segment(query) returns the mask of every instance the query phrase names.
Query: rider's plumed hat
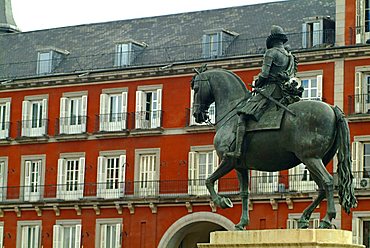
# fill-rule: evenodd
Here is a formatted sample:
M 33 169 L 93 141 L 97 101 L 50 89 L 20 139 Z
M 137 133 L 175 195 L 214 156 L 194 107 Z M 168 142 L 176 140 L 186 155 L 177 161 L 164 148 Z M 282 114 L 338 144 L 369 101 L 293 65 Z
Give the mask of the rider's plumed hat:
M 266 42 L 267 49 L 273 48 L 272 47 L 273 41 L 278 40 L 283 41 L 281 42 L 285 43 L 289 40 L 288 39 L 286 35 L 281 27 L 276 25 L 273 25 L 271 29 L 271 34 L 267 37 Z

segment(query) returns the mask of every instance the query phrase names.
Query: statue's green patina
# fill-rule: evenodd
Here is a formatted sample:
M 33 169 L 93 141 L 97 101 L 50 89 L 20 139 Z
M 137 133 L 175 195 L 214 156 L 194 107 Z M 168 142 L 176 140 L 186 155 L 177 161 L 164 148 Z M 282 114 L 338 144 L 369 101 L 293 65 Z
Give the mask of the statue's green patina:
M 334 187 L 333 176 L 324 168 L 338 151 L 338 188 L 341 205 L 347 213 L 357 204 L 352 183 L 351 161 L 349 149 L 349 128 L 342 112 L 338 107 L 333 107 L 321 101 L 297 101 L 297 96 L 302 92 L 295 83 L 288 85 L 291 73 L 286 73 L 290 62 L 279 73 L 285 73 L 289 77 L 277 80 L 270 78 L 271 72 L 265 79 L 264 72 L 265 63 L 256 85 L 269 94 L 264 95 L 260 93 L 252 95 L 240 78 L 230 71 L 218 69 L 208 70 L 204 67 L 193 77 L 192 86 L 194 93 L 193 114 L 197 122 L 201 123 L 207 120 L 207 111 L 211 103 L 216 102 L 216 134 L 214 140 L 214 145 L 221 162 L 216 170 L 205 182 L 214 203 L 223 208 L 232 207 L 232 202 L 228 198 L 218 195 L 214 188 L 214 182 L 234 169 L 237 171 L 240 187 L 240 193 L 242 201 L 242 213 L 240 221 L 236 226 L 237 229 L 242 229 L 249 224 L 248 201 L 249 170 L 270 171 L 279 171 L 289 169 L 301 163 L 305 164 L 312 177 L 319 187 L 319 194 L 312 204 L 306 208 L 299 221 L 299 228 L 308 228 L 310 216 L 319 203 L 326 197 L 327 201 L 327 213 L 320 223 L 320 228 L 331 228 L 331 221 L 336 215 L 334 200 Z M 259 130 L 255 127 L 249 131 L 241 133 L 239 124 L 236 132 L 234 127 L 241 122 L 239 116 L 257 114 L 258 118 L 243 118 L 243 121 L 254 122 L 259 120 L 267 108 L 270 116 L 273 109 L 289 112 L 279 118 L 270 118 L 275 121 L 279 121 L 279 126 L 269 129 L 265 126 Z M 263 101 L 263 107 L 253 108 L 248 107 L 244 108 L 248 103 L 248 99 L 258 99 Z M 279 36 L 279 47 L 284 41 L 284 35 Z M 238 141 L 238 134 L 247 138 L 243 141 Z M 238 153 L 237 142 L 240 142 L 240 155 L 232 153 Z M 267 46 L 277 44 L 268 39 Z M 246 112 L 245 110 L 256 109 L 261 112 Z M 276 101 L 286 105 L 277 108 Z M 289 52 L 280 51 L 283 55 L 289 57 Z M 274 67 L 271 63 L 270 70 Z

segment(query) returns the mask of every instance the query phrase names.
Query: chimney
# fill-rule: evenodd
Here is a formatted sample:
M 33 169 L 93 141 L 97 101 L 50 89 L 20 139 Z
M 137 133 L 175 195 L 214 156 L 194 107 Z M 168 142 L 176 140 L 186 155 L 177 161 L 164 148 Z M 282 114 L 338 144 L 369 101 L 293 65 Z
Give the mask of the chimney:
M 16 24 L 14 20 L 13 15 L 11 4 L 11 0 L 0 0 L 0 34 L 3 33 L 9 33 L 20 32 L 20 31 Z

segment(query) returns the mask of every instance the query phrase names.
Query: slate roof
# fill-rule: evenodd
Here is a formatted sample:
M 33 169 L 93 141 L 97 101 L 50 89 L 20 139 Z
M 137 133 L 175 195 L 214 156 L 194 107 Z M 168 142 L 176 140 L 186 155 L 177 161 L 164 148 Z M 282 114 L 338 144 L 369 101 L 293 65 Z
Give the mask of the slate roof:
M 147 66 L 202 59 L 201 51 L 202 35 L 208 30 L 229 30 L 239 34 L 230 46 L 226 56 L 246 55 L 252 53 L 262 53 L 265 46 L 265 40 L 269 33 L 272 24 L 281 25 L 290 38 L 289 44 L 294 48 L 299 48 L 302 43 L 301 31 L 304 18 L 316 16 L 330 16 L 333 20 L 335 16 L 335 0 L 290 0 L 286 1 L 219 9 L 128 20 L 73 26 L 44 30 L 0 35 L 0 81 L 20 77 L 29 77 L 36 76 L 36 62 L 38 52 L 50 49 L 58 49 L 69 52 L 52 73 L 69 73 L 102 69 L 113 68 L 114 60 L 115 44 L 129 40 L 142 42 L 148 45 L 137 58 L 133 66 Z

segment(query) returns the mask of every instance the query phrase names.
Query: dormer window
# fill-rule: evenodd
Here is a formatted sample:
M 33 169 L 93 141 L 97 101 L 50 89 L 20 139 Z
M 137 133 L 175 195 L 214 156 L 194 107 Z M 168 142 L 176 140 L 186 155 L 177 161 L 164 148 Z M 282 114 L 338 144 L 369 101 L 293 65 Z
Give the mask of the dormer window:
M 327 45 L 334 45 L 335 29 L 335 25 L 334 21 L 329 18 L 331 17 L 313 17 L 305 19 L 305 23 L 302 26 L 302 47 L 305 48 L 319 47 Z
M 370 0 L 357 0 L 356 3 L 356 43 L 364 43 L 368 40 L 370 39 Z
M 204 58 L 214 58 L 222 56 L 226 55 L 226 51 L 229 46 L 236 36 L 239 36 L 236 33 L 224 30 L 209 30 L 203 35 L 202 42 L 202 54 Z
M 42 51 L 38 52 L 37 67 L 37 74 L 39 75 L 48 74 L 52 73 L 62 60 L 64 56 L 69 54 L 69 52 L 58 49 L 51 49 L 53 50 Z
M 134 62 L 136 58 L 143 50 L 145 46 L 144 44 L 140 44 L 135 42 L 123 42 L 125 43 L 116 44 L 115 53 L 115 58 L 114 65 L 119 67 L 132 65 Z

